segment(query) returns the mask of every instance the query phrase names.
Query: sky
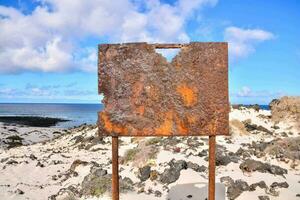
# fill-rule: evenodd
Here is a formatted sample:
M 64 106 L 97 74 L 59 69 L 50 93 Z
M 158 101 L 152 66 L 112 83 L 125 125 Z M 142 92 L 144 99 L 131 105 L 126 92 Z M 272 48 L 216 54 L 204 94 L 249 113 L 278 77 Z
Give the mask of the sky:
M 287 95 L 300 97 L 300 1 L 296 0 L 283 1 L 279 0 L 179 0 L 175 1 L 143 0 L 7 0 L 0 0 L 0 103 L 98 103 L 102 100 L 97 90 L 97 45 L 103 43 L 138 42 L 160 43 L 177 42 L 187 43 L 192 41 L 207 42 L 226 41 L 229 45 L 229 84 L 230 102 L 236 104 L 268 104 L 272 99 Z M 170 57 L 173 53 L 165 52 L 166 57 Z

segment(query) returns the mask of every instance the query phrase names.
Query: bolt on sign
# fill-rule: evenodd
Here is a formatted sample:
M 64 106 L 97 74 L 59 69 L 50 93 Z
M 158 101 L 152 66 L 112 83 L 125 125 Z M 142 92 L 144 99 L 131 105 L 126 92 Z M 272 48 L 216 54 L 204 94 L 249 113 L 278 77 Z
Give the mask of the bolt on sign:
M 117 166 L 118 136 L 210 136 L 210 171 L 210 183 L 209 188 L 214 193 L 214 166 L 215 136 L 220 135 L 229 135 L 228 115 L 229 111 L 228 88 L 228 44 L 223 42 L 193 42 L 186 44 L 153 44 L 141 43 L 107 44 L 99 45 L 99 60 L 98 64 L 99 92 L 104 95 L 103 101 L 104 109 L 99 113 L 98 120 L 99 136 L 113 136 L 113 165 Z M 180 48 L 180 52 L 169 62 L 160 54 L 155 51 L 156 48 Z M 114 182 L 118 185 L 118 179 L 113 181 L 113 199 L 118 199 L 119 193 Z M 214 199 L 214 195 L 209 191 L 209 199 Z

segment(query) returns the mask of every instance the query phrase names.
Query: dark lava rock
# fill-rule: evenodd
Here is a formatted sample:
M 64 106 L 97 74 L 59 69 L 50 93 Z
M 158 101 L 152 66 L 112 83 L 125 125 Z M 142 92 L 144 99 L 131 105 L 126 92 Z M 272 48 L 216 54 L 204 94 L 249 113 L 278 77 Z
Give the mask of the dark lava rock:
M 19 189 L 18 189 L 14 192 L 17 194 L 23 195 L 25 192 Z
M 194 196 L 190 195 L 185 196 L 188 198 L 192 198 Z
M 141 168 L 139 168 L 139 177 L 141 181 L 146 181 L 150 176 L 151 171 L 151 167 L 149 166 L 145 166 Z
M 258 196 L 259 200 L 270 200 L 269 196 Z
M 157 197 L 161 197 L 162 195 L 163 194 L 159 191 L 157 190 L 154 192 L 156 198 Z
M 187 169 L 187 162 L 183 160 L 179 160 L 177 161 L 174 159 L 173 159 L 168 163 L 170 167 L 171 168 L 172 168 L 177 171 L 181 171 L 183 169 Z
M 188 163 L 187 161 L 187 168 L 193 169 L 194 171 L 199 172 L 204 172 L 207 168 L 207 167 L 203 165 L 201 166 L 200 166 L 197 164 L 189 161 Z
M 274 182 L 269 186 L 272 188 L 288 188 L 289 186 L 290 185 L 286 182 L 282 182 L 278 183 L 279 182 Z
M 264 173 L 272 173 L 270 174 L 285 176 L 283 175 L 288 173 L 289 172 L 285 169 L 275 165 L 271 165 L 267 163 L 265 163 L 258 161 L 250 159 L 247 159 L 247 160 L 241 163 L 240 166 L 239 166 L 242 171 L 247 172 L 252 172 L 256 171 Z
M 271 128 L 276 129 L 280 129 L 280 127 L 276 125 L 272 126 L 271 127 Z
M 208 154 L 207 150 L 203 150 L 197 154 L 199 155 L 197 156 L 202 157 L 209 155 Z
M 257 127 L 257 128 L 258 131 L 267 132 L 265 133 L 272 134 L 272 132 L 266 128 L 260 125 Z
M 259 126 L 255 124 L 252 124 L 250 121 L 246 120 L 242 122 L 244 123 L 246 129 L 248 132 L 255 131 L 255 130 L 265 132 L 269 134 L 272 134 L 272 132 L 266 128 L 260 125 Z
M 78 159 L 74 161 L 73 162 L 70 167 L 69 170 L 72 172 L 74 172 L 77 166 L 81 165 L 85 166 L 89 163 L 87 161 L 83 161 L 79 159 Z
M 288 158 L 294 160 L 300 160 L 300 138 L 299 136 L 297 137 L 287 138 L 271 140 L 273 141 L 269 142 L 264 150 L 265 152 L 275 156 L 277 158 Z
M 62 122 L 66 122 L 71 120 L 68 120 L 57 118 L 44 117 L 28 116 L 1 116 L 0 118 L 0 122 L 10 123 L 14 123 L 20 125 L 25 125 L 35 127 L 46 127 L 55 126 L 57 123 Z
M 221 166 L 221 165 L 225 166 L 229 164 L 231 162 L 238 163 L 239 159 L 240 160 L 239 156 L 237 156 L 232 152 L 227 152 L 226 148 L 224 146 L 218 145 L 217 144 L 216 153 L 216 166 Z M 204 160 L 208 161 L 209 159 L 209 157 L 206 157 Z
M 227 195 L 230 200 L 234 200 L 235 199 L 239 196 L 245 191 L 249 191 L 249 187 L 248 183 L 242 180 L 237 180 L 233 182 L 232 183 L 228 188 L 227 191 Z
M 187 169 L 188 166 L 187 165 L 186 161 L 182 160 L 175 161 L 177 160 L 173 159 L 169 162 L 169 165 L 170 167 L 164 170 L 164 171 L 160 176 L 160 181 L 165 184 L 169 184 L 174 182 L 178 179 L 180 175 L 180 171 L 183 169 Z
M 224 176 L 226 177 L 221 177 L 220 180 L 221 183 L 224 183 L 225 186 L 229 186 L 233 184 L 234 184 L 234 180 L 230 177 L 228 176 Z
M 30 154 L 29 158 L 32 160 L 36 160 L 37 158 L 34 154 Z
M 35 165 L 42 168 L 46 166 L 43 164 L 39 161 L 37 161 L 39 162 Z
M 9 160 L 9 161 L 5 163 L 9 165 L 15 164 L 18 164 L 18 162 L 14 160 Z
M 246 108 L 251 109 L 251 108 L 258 112 L 260 110 L 260 106 L 257 104 L 255 104 L 251 105 L 253 104 L 249 105 L 237 104 L 232 104 L 232 108 L 235 109 L 242 110 Z
M 81 194 L 85 195 L 86 196 L 94 196 L 98 197 L 105 193 L 107 191 L 111 191 L 111 181 L 112 177 L 111 174 L 107 174 L 107 171 L 99 167 L 92 167 L 90 174 L 86 176 L 81 184 Z M 120 178 L 120 191 L 123 192 L 132 191 L 133 189 L 133 184 L 132 180 L 126 177 L 124 179 Z
M 296 194 L 296 197 L 300 197 L 300 194 Z
M 247 158 L 251 157 L 250 153 L 242 148 L 239 148 L 235 154 L 235 155 L 240 157 Z
M 180 171 L 176 170 L 172 168 L 168 168 L 170 169 L 165 169 L 163 173 L 160 176 L 160 181 L 165 184 L 169 184 L 175 182 L 177 179 L 178 181 L 178 179 L 180 175 Z
M 63 161 L 59 160 L 52 160 L 50 164 L 50 165 L 54 165 L 63 164 Z
M 8 149 L 20 146 L 24 145 L 23 144 L 22 142 L 23 138 L 21 138 L 21 137 L 17 135 L 15 135 L 7 137 L 5 141 L 3 142 L 9 146 L 7 147 Z
M 243 122 L 245 127 L 248 132 L 249 132 L 253 131 L 257 129 L 257 125 L 255 124 L 250 124 L 252 123 L 247 120 L 246 120 L 244 121 Z
M 238 163 L 239 159 L 239 157 L 235 155 L 231 155 L 223 153 L 219 153 L 217 150 L 216 157 L 216 166 L 220 166 L 222 165 L 226 166 L 227 165 L 231 162 Z
M 254 183 L 249 186 L 249 191 L 253 191 L 256 190 L 257 187 L 260 187 L 262 189 L 268 189 L 268 187 L 264 181 L 259 181 L 261 182 Z
M 84 139 L 85 138 L 81 135 L 77 135 L 79 136 L 76 136 L 70 140 L 75 140 L 75 144 L 82 142 Z

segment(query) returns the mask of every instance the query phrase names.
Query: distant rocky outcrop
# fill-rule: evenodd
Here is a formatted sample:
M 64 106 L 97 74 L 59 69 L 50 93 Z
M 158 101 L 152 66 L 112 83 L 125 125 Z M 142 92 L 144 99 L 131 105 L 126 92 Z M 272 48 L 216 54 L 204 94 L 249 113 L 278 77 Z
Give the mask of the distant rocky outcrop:
M 276 123 L 278 123 L 282 121 L 285 122 L 287 121 L 296 123 L 296 127 L 300 128 L 300 97 L 290 97 L 286 96 L 279 99 L 273 99 L 269 105 L 271 110 L 272 116 L 272 120 Z

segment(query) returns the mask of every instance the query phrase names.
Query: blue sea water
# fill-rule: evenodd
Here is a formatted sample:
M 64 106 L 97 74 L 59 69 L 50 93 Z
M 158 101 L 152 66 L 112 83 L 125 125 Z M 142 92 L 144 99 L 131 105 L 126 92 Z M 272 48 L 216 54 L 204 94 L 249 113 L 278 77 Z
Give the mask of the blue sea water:
M 35 103 L 12 103 L 14 104 L 6 103 L 0 103 L 0 116 L 31 116 L 50 117 L 54 117 L 66 119 L 71 121 L 59 123 L 56 127 L 61 127 L 66 128 L 70 127 L 77 126 L 84 123 L 91 124 L 95 124 L 97 120 L 97 112 L 101 111 L 104 105 L 100 104 L 69 104 L 39 103 L 41 104 Z M 260 105 L 261 109 L 268 110 L 270 106 L 266 105 Z
M 100 104 L 72 104 L 40 103 L 12 103 L 14 104 L 6 103 L 0 103 L 0 116 L 32 116 L 49 117 L 53 117 L 66 119 L 71 121 L 59 123 L 57 127 L 69 128 L 70 127 L 77 126 L 84 123 L 91 124 L 95 124 L 97 120 L 97 112 L 101 111 L 104 105 Z

